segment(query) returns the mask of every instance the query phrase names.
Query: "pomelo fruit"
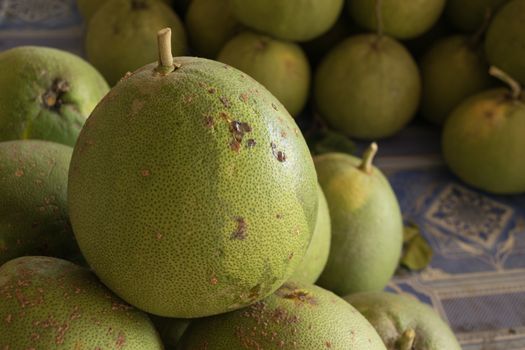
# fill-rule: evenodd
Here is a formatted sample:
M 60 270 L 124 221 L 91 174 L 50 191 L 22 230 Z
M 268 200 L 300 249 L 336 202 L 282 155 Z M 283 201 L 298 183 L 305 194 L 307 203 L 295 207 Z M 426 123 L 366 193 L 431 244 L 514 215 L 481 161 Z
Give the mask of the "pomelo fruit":
M 287 110 L 261 85 L 245 74 L 225 64 L 201 58 L 182 57 L 173 59 L 169 50 L 169 29 L 159 32 L 160 62 L 147 65 L 119 82 L 93 112 L 82 132 L 73 154 L 70 170 L 68 196 L 72 226 L 84 256 L 101 280 L 126 301 L 152 314 L 177 318 L 193 318 L 230 311 L 248 305 L 269 295 L 290 277 L 303 258 L 313 233 L 317 214 L 317 186 L 315 168 L 304 138 Z
M 193 321 L 181 341 L 180 350 L 200 349 L 221 350 L 262 349 L 299 349 L 303 350 L 336 349 L 386 350 L 380 338 L 365 318 L 346 302 L 332 293 L 314 285 L 288 282 L 267 298 L 248 307 L 234 312 Z
M 455 336 L 443 319 L 429 306 L 412 297 L 384 292 L 374 292 L 370 293 L 357 293 L 343 298 L 357 309 L 374 327 L 381 337 L 388 350 L 461 350 L 461 348 Z
M 73 146 L 80 130 L 86 119 L 100 99 L 108 92 L 109 88 L 103 77 L 88 63 L 79 57 L 67 52 L 51 48 L 31 46 L 20 46 L 0 53 L 0 66 L 4 68 L 0 75 L 0 141 L 4 141 L 20 139 L 38 139 L 52 141 Z
M 177 349 L 177 345 L 188 327 L 190 323 L 190 320 L 186 319 L 167 318 L 151 315 L 149 315 L 159 334 L 164 345 L 166 350 L 173 350 Z
M 525 85 L 525 32 L 523 28 L 525 21 L 525 0 L 513 0 L 502 7 L 493 19 L 487 31 L 485 43 L 485 51 L 490 64 L 500 68 L 520 83 Z
M 208 58 L 216 59 L 217 55 L 226 42 L 234 36 L 239 30 L 241 26 L 235 18 L 230 8 L 229 0 L 193 0 L 190 4 L 185 19 L 190 45 L 196 54 Z
M 455 108 L 445 123 L 442 138 L 442 146 L 444 159 L 450 168 L 457 176 L 470 185 L 492 193 L 505 194 L 520 193 L 525 192 L 525 161 L 523 161 L 523 150 L 525 150 L 525 98 L 519 85 L 508 77 L 503 77 L 501 71 L 492 69 L 492 73 L 511 82 L 512 92 L 504 88 L 497 88 L 474 95 Z
M 409 39 L 414 38 L 423 34 L 433 26 L 439 19 L 445 5 L 445 0 L 353 0 L 349 2 L 348 9 L 352 18 L 360 25 L 369 30 L 378 30 L 378 21 L 381 24 L 380 29 L 386 34 L 398 39 Z M 377 18 L 381 18 L 380 22 Z M 380 11 L 380 16 L 377 15 Z
M 508 2 L 510 0 L 447 0 L 445 10 L 445 14 L 450 23 L 459 30 L 465 32 L 473 32 L 483 25 L 483 23 L 486 19 L 487 15 L 493 16 L 501 6 Z
M 122 301 L 101 284 L 94 274 L 88 270 L 75 265 L 67 261 L 49 257 L 29 256 L 11 260 L 0 267 L 0 319 L 2 323 L 0 330 L 0 349 L 106 349 L 159 350 L 163 349 L 160 339 L 148 316 Z
M 279 0 L 230 0 L 233 11 L 239 21 L 249 27 L 277 38 L 285 40 L 298 41 L 307 41 L 321 35 L 330 29 L 337 19 L 342 10 L 344 2 L 343 0 L 289 0 L 285 1 Z
M 318 194 L 319 198 L 318 203 L 318 209 L 317 220 L 310 244 L 301 264 L 297 268 L 295 272 L 290 279 L 295 281 L 299 281 L 303 283 L 312 284 L 319 278 L 327 262 L 330 249 L 331 234 L 330 215 L 325 197 L 319 185 L 318 187 Z
M 418 67 L 408 51 L 403 46 L 393 39 L 372 34 L 365 34 L 348 38 L 327 54 L 317 69 L 314 82 L 314 94 L 317 109 L 330 126 L 348 136 L 361 139 L 374 139 L 388 137 L 399 131 L 413 118 L 419 104 L 421 85 Z
M 492 84 L 492 80 L 488 72 L 488 65 L 481 50 L 467 36 L 455 35 L 443 39 L 435 43 L 423 57 L 420 65 L 423 85 L 421 111 L 424 118 L 436 124 L 442 124 L 454 108 L 468 97 L 478 92 L 488 89 Z
M 102 6 L 88 23 L 85 42 L 86 57 L 104 76 L 111 85 L 116 84 L 127 72 L 131 72 L 157 59 L 157 52 L 155 44 L 151 39 L 160 28 L 171 27 L 173 31 L 172 42 L 174 56 L 180 56 L 186 54 L 186 37 L 185 30 L 179 17 L 165 4 L 157 0 L 111 0 Z
M 320 277 L 317 284 L 340 295 L 364 291 L 378 291 L 384 288 L 397 268 L 402 248 L 403 234 L 402 216 L 397 199 L 388 181 L 379 169 L 372 165 L 372 160 L 378 147 L 373 143 L 366 151 L 362 160 L 346 154 L 332 153 L 323 154 L 314 158 L 320 184 L 326 197 L 330 214 L 332 233 L 332 240 L 327 264 Z
M 77 0 L 77 7 L 80 13 L 86 22 L 89 21 L 102 5 L 103 5 L 107 2 L 113 0 Z M 171 0 L 161 0 L 164 1 L 167 5 L 171 4 Z
M 67 202 L 67 192 L 68 170 L 72 152 L 72 148 L 61 144 L 36 140 L 10 141 L 0 143 L 0 265 L 9 260 L 25 255 L 48 255 L 66 257 L 79 251 L 69 222 Z
M 307 100 L 310 84 L 310 68 L 308 60 L 301 47 L 294 43 L 274 39 L 268 36 L 244 31 L 228 41 L 219 53 L 217 60 L 228 64 L 246 73 L 263 85 L 280 101 L 291 115 L 295 116 L 301 112 Z

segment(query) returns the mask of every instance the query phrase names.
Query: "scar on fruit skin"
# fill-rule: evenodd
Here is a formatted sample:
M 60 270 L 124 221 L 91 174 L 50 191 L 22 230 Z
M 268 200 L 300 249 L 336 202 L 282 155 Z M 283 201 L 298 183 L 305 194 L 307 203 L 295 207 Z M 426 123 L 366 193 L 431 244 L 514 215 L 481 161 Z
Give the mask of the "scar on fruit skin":
M 242 240 L 246 239 L 247 233 L 247 224 L 244 218 L 240 217 L 236 217 L 235 220 L 237 224 L 237 226 L 234 232 L 232 233 L 230 238 L 233 240 L 235 239 L 238 240 Z
M 280 162 L 285 162 L 286 160 L 286 155 L 284 151 L 277 150 L 277 146 L 275 143 L 271 142 L 270 144 L 274 157 Z
M 234 120 L 229 122 L 229 130 L 232 136 L 232 139 L 230 143 L 230 148 L 238 153 L 240 149 L 242 141 L 246 133 L 250 133 L 252 130 L 251 126 L 247 123 Z M 255 146 L 255 139 L 249 139 L 247 145 L 248 148 Z

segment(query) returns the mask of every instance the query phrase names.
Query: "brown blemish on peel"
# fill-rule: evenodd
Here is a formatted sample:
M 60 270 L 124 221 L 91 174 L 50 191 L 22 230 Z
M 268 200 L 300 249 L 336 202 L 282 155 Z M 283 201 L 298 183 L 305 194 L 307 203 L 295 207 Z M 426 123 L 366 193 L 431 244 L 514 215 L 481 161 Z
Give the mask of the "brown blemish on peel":
M 247 148 L 252 148 L 256 145 L 256 141 L 253 139 L 249 139 L 247 142 Z
M 205 115 L 204 118 L 204 123 L 205 127 L 210 129 L 214 127 L 215 124 L 214 121 L 213 117 L 209 115 Z
M 235 239 L 238 240 L 243 240 L 246 238 L 247 234 L 247 224 L 243 217 L 236 217 L 235 220 L 237 224 L 237 226 L 234 232 L 232 233 L 230 238 L 233 240 Z
M 238 153 L 241 147 L 241 144 L 246 133 L 250 133 L 252 130 L 251 126 L 247 123 L 236 121 L 234 120 L 229 122 L 229 130 L 232 136 L 232 139 L 230 143 L 230 148 Z M 256 144 L 250 143 L 253 145 L 248 144 L 248 147 L 252 147 Z
M 60 108 L 63 103 L 63 95 L 70 90 L 70 86 L 68 82 L 59 78 L 58 78 L 53 81 L 52 85 L 49 90 L 46 91 L 42 96 L 42 100 L 45 107 L 49 109 L 56 110 Z
M 286 155 L 284 152 L 277 149 L 277 145 L 275 143 L 271 142 L 270 144 L 274 157 L 280 162 L 285 162 L 286 160 Z
M 224 106 L 224 107 L 229 108 L 231 107 L 231 102 L 228 98 L 224 96 L 220 96 L 219 99 Z

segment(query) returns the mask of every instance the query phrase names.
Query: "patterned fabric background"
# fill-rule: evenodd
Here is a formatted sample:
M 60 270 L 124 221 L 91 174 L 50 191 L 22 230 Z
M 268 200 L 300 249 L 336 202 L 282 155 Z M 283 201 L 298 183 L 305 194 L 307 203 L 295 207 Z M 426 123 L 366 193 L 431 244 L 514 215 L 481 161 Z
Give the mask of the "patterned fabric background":
M 412 126 L 393 139 L 380 142 L 381 155 L 377 163 L 387 174 L 398 196 L 406 221 L 418 224 L 434 250 L 434 257 L 430 267 L 421 273 L 398 276 L 389 285 L 389 290 L 415 295 L 421 300 L 433 306 L 449 323 L 459 338 L 464 350 L 525 350 L 525 196 L 494 196 L 481 193 L 467 187 L 447 171 L 439 158 L 439 132 L 419 126 Z M 0 50 L 22 45 L 39 45 L 56 47 L 82 55 L 83 24 L 73 0 L 0 0 Z

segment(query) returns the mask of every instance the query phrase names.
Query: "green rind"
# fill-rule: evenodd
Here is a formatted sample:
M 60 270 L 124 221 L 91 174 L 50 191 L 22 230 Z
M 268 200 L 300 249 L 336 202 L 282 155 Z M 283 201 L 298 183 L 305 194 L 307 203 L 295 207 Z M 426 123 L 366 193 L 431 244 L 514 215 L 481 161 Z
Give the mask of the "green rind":
M 163 349 L 160 339 L 147 315 L 124 303 L 99 282 L 95 275 L 90 271 L 63 260 L 53 258 L 32 256 L 15 259 L 0 267 L 0 348 L 7 349 L 99 349 L 159 350 Z
M 362 160 L 346 154 L 330 153 L 314 158 L 319 181 L 327 200 L 331 220 L 332 234 L 331 248 L 327 264 L 317 284 L 340 295 L 365 291 L 378 291 L 383 289 L 389 281 L 398 265 L 402 247 L 403 233 L 403 226 L 401 213 L 397 199 L 389 183 L 380 170 L 374 167 L 371 174 L 367 174 L 358 168 Z
M 77 3 L 77 7 L 80 13 L 86 22 L 89 21 L 102 5 L 109 1 L 107 0 L 77 0 L 76 3 Z M 164 1 L 167 5 L 171 5 L 171 0 L 161 0 Z
M 201 319 L 192 323 L 181 340 L 180 350 L 201 349 L 226 350 L 257 349 L 299 349 L 303 350 L 336 349 L 386 350 L 380 338 L 366 319 L 345 301 L 328 291 L 316 286 L 289 282 L 267 298 L 241 310 L 213 317 Z
M 67 192 L 68 170 L 72 152 L 72 148 L 64 145 L 43 141 L 29 140 L 27 141 L 12 141 L 0 143 L 0 265 L 12 259 L 26 255 L 49 255 L 63 257 L 68 257 L 79 253 L 69 221 L 67 202 Z
M 344 299 L 357 309 L 374 327 L 381 337 L 388 350 L 398 350 L 401 337 L 406 330 L 411 329 L 415 331 L 415 339 L 412 350 L 462 350 L 453 332 L 447 324 L 432 308 L 412 297 L 384 292 L 376 292 L 374 293 L 362 293 L 346 296 Z
M 125 300 L 147 312 L 167 317 L 188 318 L 217 314 L 246 306 L 270 294 L 289 278 L 304 256 L 315 225 L 317 209 L 317 180 L 311 156 L 298 127 L 282 105 L 262 86 L 242 72 L 221 63 L 199 58 L 175 57 L 176 71 L 164 76 L 155 73 L 156 64 L 145 66 L 117 84 L 91 115 L 75 148 L 69 175 L 69 200 L 71 221 L 82 252 L 101 280 Z M 234 142 L 234 121 L 249 125 L 238 145 Z
M 464 32 L 474 32 L 480 28 L 483 24 L 487 15 L 487 10 L 489 10 L 491 15 L 493 16 L 499 8 L 510 0 L 447 0 L 445 10 L 445 14 L 450 23 L 456 28 Z

